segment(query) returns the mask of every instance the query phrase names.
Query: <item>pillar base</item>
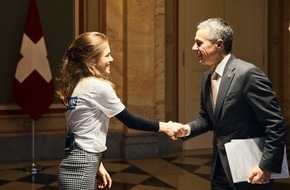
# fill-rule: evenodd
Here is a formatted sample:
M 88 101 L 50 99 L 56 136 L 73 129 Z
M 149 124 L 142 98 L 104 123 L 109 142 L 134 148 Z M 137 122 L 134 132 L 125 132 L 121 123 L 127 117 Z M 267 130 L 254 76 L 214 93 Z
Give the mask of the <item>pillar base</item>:
M 121 143 L 121 157 L 126 160 L 134 159 L 151 158 L 158 157 L 159 155 L 159 151 L 158 140 L 156 136 L 156 134 L 147 134 L 141 133 L 143 134 L 126 134 L 123 138 L 122 142 Z

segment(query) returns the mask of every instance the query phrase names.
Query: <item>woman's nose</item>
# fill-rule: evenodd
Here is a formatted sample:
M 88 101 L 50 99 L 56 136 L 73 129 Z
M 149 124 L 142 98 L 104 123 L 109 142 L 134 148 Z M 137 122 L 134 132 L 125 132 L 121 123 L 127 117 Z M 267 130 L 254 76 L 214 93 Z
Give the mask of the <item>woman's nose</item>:
M 110 56 L 110 61 L 113 61 L 114 60 L 112 56 Z

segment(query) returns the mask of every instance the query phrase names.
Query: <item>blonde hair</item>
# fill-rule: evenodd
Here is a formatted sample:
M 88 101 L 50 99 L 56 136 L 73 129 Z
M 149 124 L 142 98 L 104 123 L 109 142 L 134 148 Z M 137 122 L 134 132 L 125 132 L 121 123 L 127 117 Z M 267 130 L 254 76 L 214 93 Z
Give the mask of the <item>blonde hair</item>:
M 104 80 L 108 80 L 107 76 L 102 75 L 95 67 L 99 61 L 105 50 L 109 44 L 108 38 L 104 34 L 97 32 L 87 32 L 82 34 L 71 43 L 70 47 L 66 51 L 63 57 L 62 63 L 60 67 L 60 76 L 56 80 L 57 88 L 56 92 L 59 97 L 65 105 L 68 105 L 70 97 L 74 89 L 78 83 L 82 78 L 89 77 L 93 76 Z

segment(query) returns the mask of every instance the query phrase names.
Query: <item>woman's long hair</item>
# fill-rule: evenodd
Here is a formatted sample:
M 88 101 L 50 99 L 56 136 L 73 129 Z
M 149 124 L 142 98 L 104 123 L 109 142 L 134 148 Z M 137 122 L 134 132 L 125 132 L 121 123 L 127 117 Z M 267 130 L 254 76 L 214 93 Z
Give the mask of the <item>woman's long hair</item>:
M 108 38 L 104 34 L 97 32 L 88 32 L 82 34 L 77 38 L 73 42 L 70 46 L 66 51 L 63 57 L 62 63 L 60 67 L 60 76 L 55 80 L 57 89 L 56 88 L 56 93 L 66 106 L 69 104 L 69 99 L 74 89 L 79 81 L 83 78 L 93 76 L 103 79 L 107 80 L 106 76 L 102 75 L 95 67 L 99 61 L 106 48 L 109 44 Z

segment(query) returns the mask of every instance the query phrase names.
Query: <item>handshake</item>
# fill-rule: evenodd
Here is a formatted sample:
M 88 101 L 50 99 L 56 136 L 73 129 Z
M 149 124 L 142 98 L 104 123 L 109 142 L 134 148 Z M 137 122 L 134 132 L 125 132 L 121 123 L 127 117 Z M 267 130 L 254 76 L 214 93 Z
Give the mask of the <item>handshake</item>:
M 172 140 L 177 140 L 178 138 L 187 136 L 187 134 L 189 130 L 189 127 L 190 126 L 179 123 L 170 121 L 168 122 L 159 122 L 159 131 L 165 132 Z

